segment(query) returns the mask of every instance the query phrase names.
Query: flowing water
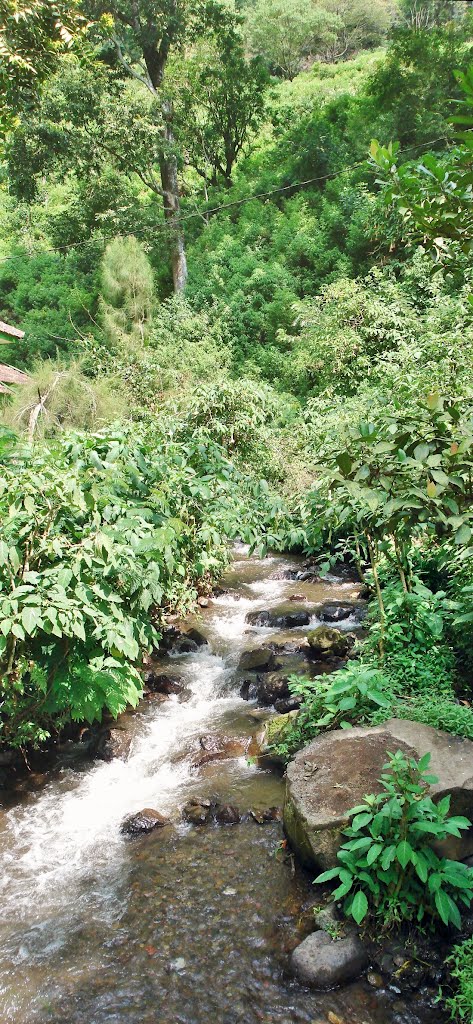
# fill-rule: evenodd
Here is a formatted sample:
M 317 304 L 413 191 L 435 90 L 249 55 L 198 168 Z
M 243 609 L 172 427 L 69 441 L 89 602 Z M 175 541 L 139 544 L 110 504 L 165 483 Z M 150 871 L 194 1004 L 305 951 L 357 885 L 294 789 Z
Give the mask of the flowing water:
M 281 631 L 248 627 L 245 617 L 250 610 L 276 607 L 297 593 L 313 604 L 329 599 L 348 600 L 357 594 L 354 585 L 339 578 L 323 583 L 299 583 L 280 576 L 298 564 L 286 558 L 249 559 L 241 548 L 224 582 L 226 591 L 195 621 L 210 643 L 196 653 L 168 658 L 165 664 L 185 680 L 188 699 L 169 698 L 164 704 L 144 704 L 126 721 L 134 739 L 127 762 L 92 763 L 74 746 L 38 791 L 31 787 L 0 817 L 0 855 L 3 860 L 0 929 L 0 1024 L 300 1024 L 314 1024 L 339 1019 L 347 1024 L 418 1024 L 437 1019 L 414 1005 L 404 1006 L 395 993 L 375 991 L 362 981 L 334 994 L 309 992 L 294 981 L 287 970 L 288 954 L 305 933 L 308 906 L 314 895 L 310 880 L 281 849 L 282 829 L 278 822 L 261 825 L 250 819 L 239 825 L 192 827 L 181 823 L 181 807 L 191 796 L 214 797 L 257 811 L 282 802 L 284 782 L 272 771 L 259 769 L 242 758 L 209 764 L 197 773 L 191 766 L 202 734 L 249 735 L 255 728 L 248 703 L 240 698 L 237 665 L 241 652 L 270 639 L 281 641 Z M 119 833 L 123 817 L 144 807 L 153 807 L 172 818 L 174 826 L 131 841 Z M 303 636 L 306 630 L 290 630 L 291 640 Z M 357 623 L 351 618 L 342 624 L 347 629 Z

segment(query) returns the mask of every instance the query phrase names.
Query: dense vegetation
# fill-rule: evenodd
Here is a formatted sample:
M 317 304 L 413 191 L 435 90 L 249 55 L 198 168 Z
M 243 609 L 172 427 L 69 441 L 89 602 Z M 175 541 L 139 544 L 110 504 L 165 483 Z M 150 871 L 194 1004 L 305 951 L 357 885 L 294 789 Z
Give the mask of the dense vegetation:
M 405 716 L 473 739 L 471 706 L 473 557 L 472 233 L 473 17 L 469 4 L 453 0 L 263 0 L 249 3 L 154 0 L 135 17 L 132 4 L 59 3 L 53 22 L 47 3 L 14 1 L 2 11 L 0 318 L 24 330 L 25 338 L 3 345 L 2 360 L 28 372 L 29 383 L 3 394 L 1 416 L 0 662 L 3 694 L 1 743 L 22 748 L 43 742 L 72 719 L 93 721 L 140 699 L 142 655 L 157 644 L 164 612 L 190 607 L 226 564 L 228 540 L 241 535 L 253 545 L 316 555 L 324 571 L 341 559 L 353 562 L 371 594 L 368 636 L 345 671 L 318 680 L 292 679 L 303 706 L 281 749 L 286 756 L 323 729 Z M 472 881 L 419 849 L 409 888 L 398 881 L 404 857 L 347 911 L 356 917 L 433 918 L 459 925 L 458 901 L 469 904 Z M 344 871 L 366 872 L 365 849 L 374 839 L 366 808 L 349 829 Z M 471 941 L 453 953 L 458 989 L 449 1004 L 465 1021 L 471 1013 Z M 423 765 L 395 762 L 379 802 L 401 800 L 410 783 L 424 793 Z M 444 896 L 420 897 L 419 891 L 429 871 L 445 876 Z M 426 820 L 448 830 L 446 807 L 437 813 L 425 796 L 421 809 Z M 351 854 L 359 839 L 365 843 L 361 860 Z

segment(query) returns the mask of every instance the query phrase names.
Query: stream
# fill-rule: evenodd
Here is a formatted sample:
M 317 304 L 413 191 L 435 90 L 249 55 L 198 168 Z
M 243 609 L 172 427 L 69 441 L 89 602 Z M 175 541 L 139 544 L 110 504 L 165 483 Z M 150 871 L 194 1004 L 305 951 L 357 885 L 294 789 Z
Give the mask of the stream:
M 128 761 L 92 762 L 77 743 L 64 751 L 60 763 L 41 780 L 32 780 L 0 815 L 1 897 L 0 922 L 0 1024 L 253 1024 L 429 1024 L 435 1020 L 414 997 L 407 1006 L 396 992 L 374 989 L 363 980 L 333 993 L 307 991 L 290 976 L 287 956 L 306 933 L 314 891 L 310 879 L 281 848 L 282 826 L 277 820 L 261 825 L 251 818 L 237 825 L 190 826 L 182 822 L 181 808 L 191 797 L 214 798 L 237 805 L 242 812 L 282 805 L 284 784 L 277 772 L 258 768 L 244 757 L 207 764 L 197 772 L 192 765 L 202 734 L 250 735 L 258 725 L 250 714 L 256 703 L 242 700 L 237 664 L 243 650 L 258 647 L 262 642 L 287 640 L 289 634 L 266 627 L 249 628 L 245 617 L 250 611 L 275 608 L 297 594 L 313 605 L 327 600 L 350 601 L 357 586 L 339 577 L 322 582 L 296 582 L 283 574 L 301 567 L 297 559 L 280 556 L 257 560 L 240 547 L 222 583 L 224 592 L 184 625 L 199 627 L 209 644 L 190 654 L 167 656 L 163 664 L 184 680 L 188 700 L 172 696 L 164 703 L 142 701 L 136 712 L 124 716 L 133 741 Z M 131 840 L 119 832 L 125 816 L 149 806 L 170 817 L 174 826 Z M 290 630 L 290 640 L 304 637 L 309 627 Z M 353 629 L 351 618 L 339 626 Z

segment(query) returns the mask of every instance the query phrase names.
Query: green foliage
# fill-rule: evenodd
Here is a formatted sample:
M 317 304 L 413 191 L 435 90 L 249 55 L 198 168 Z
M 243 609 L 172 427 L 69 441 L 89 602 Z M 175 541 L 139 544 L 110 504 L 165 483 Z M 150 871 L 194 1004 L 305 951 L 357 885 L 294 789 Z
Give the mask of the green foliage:
M 3 743 L 18 744 L 41 739 L 53 720 L 97 718 L 105 706 L 115 715 L 140 697 L 141 684 L 138 670 L 143 653 L 158 643 L 159 636 L 153 623 L 153 610 L 165 604 L 183 608 L 195 596 L 194 581 L 217 572 L 226 561 L 225 535 L 235 535 L 240 529 L 245 496 L 237 475 L 216 444 L 202 441 L 177 443 L 164 434 L 132 426 L 92 436 L 66 435 L 49 448 L 41 444 L 32 450 L 21 447 L 7 453 L 1 481 L 0 503 L 3 525 L 0 558 L 2 716 Z
M 58 354 L 77 351 L 79 332 L 90 331 L 94 326 L 90 318 L 94 314 L 97 298 L 97 292 L 93 272 L 80 251 L 63 254 L 44 252 L 29 258 L 17 251 L 17 258 L 0 266 L 0 316 L 7 322 L 12 323 L 25 331 L 25 338 L 2 348 L 2 360 L 27 369 L 38 358 L 54 357 Z
M 361 804 L 350 811 L 351 823 L 342 833 L 347 837 L 337 855 L 341 865 L 323 873 L 315 881 L 319 884 L 337 878 L 339 883 L 333 894 L 335 899 L 344 899 L 344 912 L 359 924 L 370 916 L 384 930 L 410 921 L 435 927 L 440 922 L 461 929 L 460 909 L 469 908 L 473 895 L 473 872 L 463 864 L 440 857 L 431 849 L 430 841 L 459 835 L 472 824 L 467 818 L 449 815 L 450 797 L 445 797 L 436 804 L 428 794 L 429 785 L 438 781 L 435 776 L 427 774 L 431 754 L 426 754 L 417 762 L 399 752 L 390 755 L 380 780 L 382 790 L 376 795 L 366 796 Z
M 473 937 L 455 946 L 451 955 L 447 960 L 450 977 L 455 981 L 455 991 L 454 995 L 444 999 L 444 1004 L 450 1013 L 452 1021 L 463 1022 L 470 1024 L 473 1018 Z
M 127 410 L 125 395 L 119 389 L 117 379 L 103 378 L 92 380 L 83 373 L 80 363 L 71 362 L 67 364 L 44 360 L 33 367 L 28 381 L 13 393 L 0 412 L 0 421 L 9 425 L 19 432 L 30 432 L 32 436 L 51 436 L 69 429 L 84 429 L 94 431 L 125 417 Z
M 349 727 L 366 721 L 377 708 L 390 709 L 392 696 L 389 680 L 377 669 L 362 663 L 354 662 L 341 671 L 311 679 L 294 675 L 289 678 L 289 688 L 292 696 L 302 697 L 302 704 L 297 716 L 290 724 L 285 733 L 283 742 L 276 747 L 278 754 L 287 760 L 298 749 L 324 730 Z
M 340 22 L 338 17 L 313 1 L 307 3 L 302 0 L 256 0 L 249 10 L 246 21 L 246 30 L 249 46 L 252 52 L 265 58 L 271 71 L 286 78 L 291 79 L 301 70 L 304 58 L 321 51 L 335 41 Z
M 377 725 L 391 717 L 418 722 L 434 728 L 473 740 L 473 712 L 470 706 L 455 700 L 453 695 L 444 694 L 438 695 L 427 688 L 424 692 L 415 693 L 411 696 L 395 697 L 386 712 L 382 710 L 376 711 L 369 718 L 370 724 Z
M 379 619 L 379 612 L 372 607 L 373 620 L 369 634 L 363 645 L 363 657 L 376 659 L 381 636 L 383 640 L 385 670 L 394 691 L 406 693 L 415 692 L 422 693 L 451 691 L 454 679 L 455 660 L 453 652 L 447 641 L 454 611 L 456 606 L 442 590 L 435 593 L 414 577 L 411 582 L 411 589 L 408 593 L 397 583 L 384 586 L 382 592 L 384 619 Z
M 135 237 L 131 236 L 125 238 L 116 238 L 106 247 L 101 268 L 101 294 L 102 298 L 101 313 L 105 331 L 112 344 L 125 345 L 144 341 L 145 334 L 151 315 L 154 293 L 154 283 L 152 269 L 143 248 Z
M 235 163 L 262 121 L 264 109 L 264 94 L 268 76 L 260 59 L 246 60 L 242 42 L 234 32 L 230 32 L 216 45 L 203 44 L 195 48 L 187 61 L 179 63 L 174 71 L 174 102 L 176 131 L 186 164 L 194 168 L 205 182 L 215 185 L 221 180 L 230 185 Z

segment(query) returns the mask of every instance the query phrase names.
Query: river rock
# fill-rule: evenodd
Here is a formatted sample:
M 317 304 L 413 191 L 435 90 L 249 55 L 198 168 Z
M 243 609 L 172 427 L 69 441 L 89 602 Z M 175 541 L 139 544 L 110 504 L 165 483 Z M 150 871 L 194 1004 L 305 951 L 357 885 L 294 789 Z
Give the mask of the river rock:
M 207 608 L 208 607 L 210 603 L 209 598 L 208 598 L 204 596 L 199 596 L 197 600 L 197 604 L 201 607 L 203 608 Z
M 343 657 L 347 654 L 352 642 L 349 636 L 332 627 L 321 625 L 308 633 L 307 639 L 312 655 L 317 658 L 323 660 L 333 657 Z
M 368 961 L 367 953 L 357 935 L 353 933 L 342 939 L 334 940 L 324 931 L 318 931 L 309 935 L 292 953 L 291 962 L 293 971 L 303 983 L 320 989 L 331 988 L 337 985 L 345 984 L 358 976 L 367 965 Z
M 208 645 L 208 641 L 204 634 L 200 632 L 197 628 L 192 628 L 185 633 L 184 636 L 189 639 L 199 647 L 203 646 Z
M 288 698 L 290 694 L 287 676 L 283 676 L 271 673 L 267 675 L 258 682 L 257 687 L 257 698 L 260 704 L 268 706 L 275 703 L 275 701 Z
M 130 752 L 132 740 L 131 734 L 118 727 L 117 728 L 107 729 L 100 732 L 93 751 L 95 757 L 108 762 L 116 758 L 123 760 L 127 760 Z
M 284 741 L 298 711 L 285 714 L 279 714 L 268 719 L 254 735 L 251 740 L 248 750 L 249 756 L 262 760 L 264 765 L 271 763 L 278 764 L 284 764 L 284 758 L 275 752 L 273 747 Z
M 355 728 L 348 730 L 338 730 L 321 735 L 300 751 L 288 765 L 284 814 L 284 823 L 287 836 L 298 855 L 309 866 L 325 870 L 337 865 L 337 852 L 343 840 L 341 832 L 348 822 L 348 811 L 367 795 L 381 791 L 379 779 L 389 752 L 401 751 L 418 759 L 428 752 L 432 754 L 430 770 L 440 781 L 431 787 L 431 796 L 439 799 L 448 794 L 451 798 L 451 813 L 473 818 L 473 742 L 420 724 L 403 720 L 392 719 L 375 728 Z M 452 859 L 462 860 L 473 852 L 473 827 L 459 838 L 451 837 L 433 846 L 438 852 Z
M 148 833 L 157 828 L 161 828 L 170 824 L 169 819 L 167 819 L 161 814 L 155 810 L 150 808 L 146 808 L 138 812 L 127 817 L 122 823 L 121 830 L 123 834 L 134 836 Z
M 184 688 L 182 683 L 177 679 L 166 674 L 161 674 L 152 670 L 145 673 L 143 680 L 145 688 L 154 693 L 160 693 L 165 695 L 180 694 Z
M 261 647 L 252 650 L 248 650 L 243 652 L 240 658 L 238 666 L 239 671 L 252 671 L 265 672 L 274 670 L 276 667 L 276 661 L 274 653 L 270 648 L 265 647 Z
M 240 811 L 236 806 L 228 804 L 223 804 L 216 809 L 215 820 L 221 825 L 230 825 L 239 823 L 241 819 Z
M 199 768 L 211 762 L 216 761 L 240 757 L 246 754 L 251 740 L 247 737 L 228 737 L 224 735 L 214 734 L 200 736 L 199 740 L 201 751 L 193 760 L 192 765 L 193 768 Z
M 258 679 L 253 677 L 244 679 L 240 687 L 240 696 L 245 700 L 258 700 L 258 685 L 259 687 Z
M 302 695 L 295 695 L 285 698 L 279 698 L 274 701 L 274 709 L 280 714 L 286 714 L 286 713 L 299 710 L 302 703 Z
M 192 798 L 184 806 L 182 813 L 184 820 L 193 825 L 205 825 L 211 820 L 212 814 L 212 806 L 210 801 L 205 799 Z
M 324 622 L 333 623 L 345 620 L 351 616 L 355 610 L 355 606 L 350 604 L 341 604 L 330 602 L 328 602 L 317 609 L 317 616 Z
M 248 613 L 245 620 L 251 625 L 283 629 L 299 628 L 309 624 L 310 620 L 310 613 L 305 609 L 287 609 L 284 605 L 283 607 L 269 610 L 260 610 Z

